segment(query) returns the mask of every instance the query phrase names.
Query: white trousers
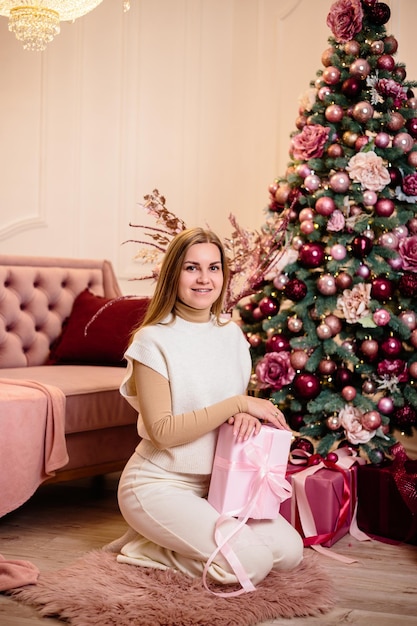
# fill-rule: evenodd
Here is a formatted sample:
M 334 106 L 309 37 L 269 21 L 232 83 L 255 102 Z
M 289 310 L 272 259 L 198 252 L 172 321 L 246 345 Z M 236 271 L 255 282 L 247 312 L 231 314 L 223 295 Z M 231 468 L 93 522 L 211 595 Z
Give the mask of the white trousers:
M 162 569 L 173 568 L 194 577 L 202 575 L 205 563 L 217 547 L 214 538 L 214 530 L 219 514 L 206 500 L 210 476 L 172 473 L 159 467 L 135 453 L 128 462 L 120 479 L 118 494 L 119 507 L 124 518 L 134 533 L 130 533 L 130 541 L 123 545 L 117 561 Z M 260 582 L 273 567 L 284 570 L 294 568 L 303 558 L 303 545 L 300 534 L 280 515 L 276 520 L 249 520 L 231 540 L 231 546 L 254 585 Z M 222 555 L 218 554 L 207 572 L 213 579 L 224 584 L 235 583 L 237 579 L 231 567 Z M 220 529 L 224 537 L 239 521 L 230 518 Z

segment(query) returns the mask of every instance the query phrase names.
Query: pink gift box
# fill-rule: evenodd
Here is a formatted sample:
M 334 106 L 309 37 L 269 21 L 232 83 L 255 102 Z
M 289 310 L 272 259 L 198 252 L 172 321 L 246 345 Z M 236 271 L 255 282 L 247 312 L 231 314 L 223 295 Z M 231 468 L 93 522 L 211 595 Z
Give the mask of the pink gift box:
M 262 426 L 260 433 L 244 442 L 238 443 L 233 435 L 233 426 L 224 423 L 220 428 L 209 489 L 208 500 L 219 513 L 243 518 L 274 519 L 278 517 L 281 502 L 291 496 L 291 486 L 285 477 L 292 435 L 290 431 L 282 430 L 267 426 Z
M 298 530 L 304 539 L 305 545 L 315 545 L 319 544 L 327 547 L 331 546 L 348 533 L 356 503 L 356 480 L 357 464 L 353 465 L 348 469 L 344 469 L 343 473 L 339 471 L 322 467 L 315 473 L 308 476 L 305 481 L 305 492 L 314 521 L 317 532 L 317 539 L 309 541 L 305 534 L 300 517 L 299 504 L 297 500 L 297 491 L 294 487 L 293 477 L 297 474 L 306 471 L 305 467 L 289 464 L 287 472 L 287 479 L 293 484 L 293 491 L 292 498 L 283 503 L 280 509 L 280 514 Z M 347 478 L 349 486 L 349 499 L 347 517 L 340 526 L 341 509 L 345 506 L 346 494 L 344 495 L 345 478 Z M 326 537 L 324 541 L 320 541 L 320 537 Z

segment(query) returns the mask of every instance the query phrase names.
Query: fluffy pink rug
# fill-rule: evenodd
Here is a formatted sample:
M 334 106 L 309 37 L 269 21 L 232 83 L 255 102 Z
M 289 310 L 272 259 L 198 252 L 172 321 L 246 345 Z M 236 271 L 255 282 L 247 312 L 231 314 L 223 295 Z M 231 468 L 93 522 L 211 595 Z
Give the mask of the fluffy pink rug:
M 42 616 L 54 616 L 66 621 L 72 626 L 212 626 L 251 626 L 273 618 L 317 615 L 329 611 L 333 604 L 334 595 L 329 577 L 318 564 L 315 555 L 308 555 L 297 569 L 286 573 L 271 572 L 255 592 L 232 598 L 221 598 L 207 592 L 199 579 L 192 579 L 174 571 L 162 571 L 117 563 L 113 553 L 100 550 L 90 552 L 69 566 L 59 570 L 41 574 L 37 584 L 11 591 L 10 595 L 15 599 L 35 607 Z

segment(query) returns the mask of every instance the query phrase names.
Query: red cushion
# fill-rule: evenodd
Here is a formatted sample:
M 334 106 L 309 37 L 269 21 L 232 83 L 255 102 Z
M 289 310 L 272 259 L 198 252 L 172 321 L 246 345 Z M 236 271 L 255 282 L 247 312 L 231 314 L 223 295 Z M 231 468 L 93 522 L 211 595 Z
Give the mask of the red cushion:
M 64 323 L 62 333 L 52 345 L 47 364 L 93 364 L 117 366 L 126 365 L 123 356 L 128 345 L 131 332 L 143 319 L 149 302 L 149 298 L 128 298 L 116 301 L 100 313 L 95 320 L 91 322 L 94 315 L 106 304 L 113 300 L 95 295 L 87 289 L 78 295 L 74 302 L 72 310 L 68 320 Z M 86 325 L 90 323 L 85 335 Z

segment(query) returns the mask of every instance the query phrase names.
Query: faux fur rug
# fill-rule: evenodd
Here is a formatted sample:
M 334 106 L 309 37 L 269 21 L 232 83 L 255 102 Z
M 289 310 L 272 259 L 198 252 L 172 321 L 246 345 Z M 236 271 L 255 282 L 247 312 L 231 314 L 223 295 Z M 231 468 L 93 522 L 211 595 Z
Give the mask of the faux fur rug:
M 36 608 L 42 616 L 57 617 L 74 626 L 214 626 L 251 626 L 279 617 L 310 616 L 328 612 L 333 604 L 333 591 L 329 576 L 321 569 L 314 554 L 306 556 L 300 566 L 291 572 L 280 573 L 273 570 L 254 592 L 231 598 L 217 597 L 205 590 L 200 579 L 193 579 L 172 570 L 163 571 L 117 563 L 114 553 L 100 550 L 90 552 L 69 566 L 59 570 L 41 574 L 36 585 L 31 585 L 9 592 L 13 598 Z

